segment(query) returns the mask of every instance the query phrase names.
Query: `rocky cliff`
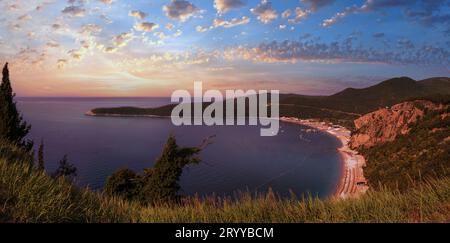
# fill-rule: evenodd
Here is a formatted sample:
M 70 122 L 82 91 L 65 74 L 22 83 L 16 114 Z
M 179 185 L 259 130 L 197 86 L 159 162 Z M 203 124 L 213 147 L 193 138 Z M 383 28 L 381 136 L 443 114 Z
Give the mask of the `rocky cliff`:
M 436 104 L 432 102 L 423 100 L 418 100 L 405 102 L 389 107 L 383 108 L 371 113 L 365 115 L 354 121 L 356 130 L 351 139 L 350 146 L 355 149 L 362 147 L 369 148 L 382 143 L 394 141 L 397 136 L 409 134 L 410 129 L 410 125 L 414 123 L 423 116 L 427 111 L 444 109 L 447 106 L 440 104 Z

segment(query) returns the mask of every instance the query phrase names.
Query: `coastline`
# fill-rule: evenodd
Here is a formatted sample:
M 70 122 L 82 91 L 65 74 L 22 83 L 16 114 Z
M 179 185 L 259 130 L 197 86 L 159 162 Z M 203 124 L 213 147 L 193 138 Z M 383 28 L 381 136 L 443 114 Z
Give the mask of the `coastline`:
M 100 117 L 134 117 L 139 118 L 137 117 L 155 118 L 171 118 L 170 116 L 166 116 L 150 115 L 130 115 L 112 114 L 96 114 L 91 111 L 89 111 L 84 114 L 85 116 Z
M 365 158 L 356 151 L 351 149 L 349 145 L 351 135 L 351 131 L 344 127 L 324 122 L 317 121 L 312 119 L 301 119 L 293 117 L 281 117 L 278 119 L 282 122 L 290 123 L 307 126 L 327 133 L 337 138 L 341 141 L 342 146 L 337 149 L 341 158 L 342 166 L 339 182 L 332 196 L 334 198 L 342 199 L 351 198 L 355 198 L 363 194 L 368 190 L 367 181 L 364 176 L 363 169 L 366 164 Z M 96 114 L 91 111 L 85 113 L 86 116 L 101 117 L 137 117 L 158 118 L 165 119 L 170 118 L 170 116 L 145 115 L 130 115 L 108 114 Z
M 313 120 L 306 120 L 290 117 L 281 117 L 279 121 L 307 126 L 327 133 L 337 138 L 341 141 L 342 145 L 338 150 L 339 153 L 342 159 L 342 167 L 340 181 L 333 195 L 334 198 L 342 199 L 353 198 L 357 197 L 363 194 L 368 190 L 367 182 L 362 171 L 366 164 L 365 158 L 356 151 L 351 149 L 349 145 L 351 134 L 349 130 L 343 127 L 330 124 L 325 122 L 321 122 Z

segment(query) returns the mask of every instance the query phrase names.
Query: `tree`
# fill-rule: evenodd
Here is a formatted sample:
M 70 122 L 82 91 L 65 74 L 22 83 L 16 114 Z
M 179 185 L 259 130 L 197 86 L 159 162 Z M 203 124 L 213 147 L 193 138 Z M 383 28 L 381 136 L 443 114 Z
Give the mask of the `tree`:
M 68 156 L 66 155 L 64 155 L 63 159 L 59 161 L 59 166 L 52 176 L 55 178 L 58 178 L 63 177 L 68 180 L 71 181 L 77 176 L 77 169 L 74 165 L 69 163 L 68 160 Z
M 156 162 L 152 170 L 146 172 L 151 175 L 148 177 L 148 181 L 145 182 L 141 196 L 143 201 L 149 203 L 160 203 L 175 202 L 178 198 L 178 192 L 180 188 L 179 181 L 185 166 L 192 164 L 197 164 L 201 161 L 197 156 L 201 151 L 202 147 L 179 147 L 174 136 L 172 134 L 168 139 L 160 157 Z
M 39 146 L 38 153 L 38 169 L 43 170 L 45 169 L 44 154 L 44 143 L 42 139 L 41 142 Z
M 129 200 L 133 200 L 137 199 L 141 189 L 142 185 L 142 178 L 133 171 L 129 169 L 125 168 L 119 170 L 110 176 L 107 180 L 106 184 L 104 188 L 104 192 L 108 195 L 113 196 L 118 196 Z
M 31 126 L 27 124 L 19 113 L 17 109 L 16 104 L 14 100 L 15 95 L 12 89 L 11 83 L 9 78 L 9 74 L 8 63 L 6 63 L 3 69 L 2 74 L 2 82 L 0 86 L 0 140 L 6 141 L 23 148 L 27 151 L 31 151 L 33 144 L 31 140 L 26 140 L 25 138 L 31 128 Z

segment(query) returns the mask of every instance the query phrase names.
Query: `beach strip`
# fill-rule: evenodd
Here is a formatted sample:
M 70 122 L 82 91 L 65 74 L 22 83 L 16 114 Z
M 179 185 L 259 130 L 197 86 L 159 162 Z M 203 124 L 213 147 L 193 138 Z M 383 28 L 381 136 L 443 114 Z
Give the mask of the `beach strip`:
M 333 135 L 341 141 L 342 145 L 338 150 L 339 153 L 342 158 L 343 165 L 342 167 L 341 178 L 334 194 L 334 197 L 342 199 L 358 197 L 363 194 L 368 190 L 367 181 L 364 176 L 363 169 L 366 164 L 365 158 L 356 151 L 351 149 L 349 145 L 351 135 L 351 131 L 344 127 L 314 120 L 308 120 L 289 117 L 281 117 L 279 121 L 307 126 Z

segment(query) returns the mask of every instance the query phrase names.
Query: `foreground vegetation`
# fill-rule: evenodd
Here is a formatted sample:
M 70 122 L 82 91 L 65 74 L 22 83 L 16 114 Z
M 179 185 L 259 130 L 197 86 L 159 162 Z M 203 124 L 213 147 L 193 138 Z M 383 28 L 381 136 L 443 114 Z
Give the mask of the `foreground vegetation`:
M 209 143 L 208 139 L 198 147 L 179 147 L 174 137 L 170 137 L 154 167 L 139 173 L 126 169 L 120 170 L 109 177 L 104 193 L 74 186 L 71 181 L 76 175 L 77 169 L 68 162 L 67 155 L 60 161 L 58 169 L 50 176 L 45 172 L 44 145 L 42 140 L 38 150 L 37 164 L 32 149 L 34 143 L 25 138 L 31 128 L 22 118 L 17 110 L 9 78 L 7 63 L 2 72 L 3 76 L 0 88 L 0 222 L 165 222 L 212 222 L 217 223 L 238 222 L 259 223 L 282 222 L 450 222 L 450 179 L 447 172 L 442 174 L 440 179 L 429 180 L 424 182 L 421 176 L 413 178 L 407 188 L 400 191 L 388 183 L 388 187 L 380 187 L 376 190 L 372 190 L 358 199 L 343 200 L 329 199 L 324 201 L 315 198 L 279 199 L 270 191 L 265 195 L 240 194 L 232 200 L 228 198 L 184 198 L 179 196 L 179 178 L 185 165 L 199 163 L 198 153 Z M 430 162 L 426 163 L 400 164 L 407 171 L 396 171 L 389 176 L 381 177 L 387 179 L 415 170 L 427 172 L 429 167 L 433 173 L 441 158 L 447 164 L 449 150 L 445 135 L 448 135 L 448 119 L 425 119 L 424 126 L 432 128 L 433 138 L 424 141 L 440 142 L 444 139 L 443 148 L 428 143 L 420 144 L 424 151 L 418 159 Z M 372 151 L 377 157 L 386 156 L 387 163 L 394 163 L 391 154 L 402 150 L 395 146 L 392 150 L 382 148 Z M 418 124 L 412 132 L 417 138 L 429 135 L 429 129 L 424 133 Z M 409 140 L 413 145 L 421 141 L 403 137 L 399 142 L 401 149 Z M 331 111 L 339 121 L 349 114 L 339 111 Z M 400 168 L 395 164 L 391 164 L 387 167 L 374 163 L 381 168 Z M 396 159 L 404 157 L 408 161 L 415 158 L 406 153 Z M 372 172 L 377 173 L 384 170 L 375 167 Z M 303 106 L 293 105 L 303 110 Z M 329 108 L 319 108 L 324 112 Z M 434 114 L 439 118 L 443 114 Z M 432 82 L 433 86 L 441 83 Z M 438 152 L 444 156 L 436 156 Z
M 239 200 L 221 199 L 210 199 L 203 200 L 192 198 L 186 199 L 178 204 L 148 206 L 84 189 L 77 188 L 63 178 L 53 179 L 40 170 L 31 165 L 28 161 L 10 161 L 0 158 L 0 222 L 158 222 L 278 222 L 450 222 L 450 179 L 447 178 L 420 183 L 402 193 L 384 188 L 374 191 L 370 191 L 359 199 L 341 200 L 330 199 L 323 201 L 317 199 L 307 198 L 303 200 L 278 200 L 271 192 L 264 196 L 252 197 L 248 194 L 242 194 Z

